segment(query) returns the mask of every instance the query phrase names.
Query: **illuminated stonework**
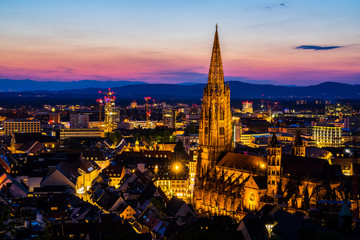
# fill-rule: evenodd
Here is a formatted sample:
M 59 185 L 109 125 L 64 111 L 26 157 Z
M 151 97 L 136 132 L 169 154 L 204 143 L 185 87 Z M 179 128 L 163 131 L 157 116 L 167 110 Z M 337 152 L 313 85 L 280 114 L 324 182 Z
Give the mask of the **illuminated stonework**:
M 331 200 L 341 200 L 341 192 L 340 183 L 337 179 L 336 170 L 324 160 L 305 157 L 305 147 L 301 140 L 300 132 L 297 133 L 296 140 L 293 147 L 293 154 L 289 155 L 284 154 L 275 134 L 268 145 L 266 157 L 231 152 L 231 130 L 230 93 L 229 86 L 224 84 L 219 42 L 217 29 L 216 29 L 208 82 L 204 90 L 204 96 L 202 104 L 199 133 L 199 144 L 193 200 L 195 210 L 201 214 L 228 216 L 236 220 L 242 219 L 248 211 L 258 211 L 265 203 L 270 203 L 289 207 L 287 211 L 294 212 L 299 209 L 304 211 L 316 205 L 319 199 Z M 328 134 L 338 138 L 340 134 L 333 132 Z M 329 193 L 334 193 L 331 199 Z M 271 232 L 272 226 L 268 226 Z
M 228 84 L 224 84 L 224 77 L 217 26 L 215 34 L 208 78 L 208 82 L 204 90 L 204 96 L 202 102 L 199 135 L 200 157 L 198 163 L 197 175 L 202 176 L 215 165 L 217 160 L 221 153 L 231 151 L 231 145 L 232 131 L 231 122 L 230 99 L 230 89 Z
M 282 153 L 280 145 L 279 145 L 275 134 L 274 132 L 272 139 L 271 139 L 269 148 L 266 150 L 268 151 L 267 156 L 267 164 L 268 168 L 267 169 L 268 173 L 267 178 L 267 194 L 270 196 L 275 196 L 277 192 L 278 186 L 280 184 L 281 170 L 281 155 Z

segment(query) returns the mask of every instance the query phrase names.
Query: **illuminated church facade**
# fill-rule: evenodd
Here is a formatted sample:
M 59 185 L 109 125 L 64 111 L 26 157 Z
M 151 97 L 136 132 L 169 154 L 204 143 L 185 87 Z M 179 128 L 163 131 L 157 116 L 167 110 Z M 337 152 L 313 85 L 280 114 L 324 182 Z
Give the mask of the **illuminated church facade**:
M 230 107 L 230 90 L 229 85 L 224 83 L 224 77 L 218 30 L 216 26 L 208 79 L 208 83 L 205 87 L 200 120 L 198 156 L 196 166 L 196 180 L 193 197 L 195 210 L 199 213 L 206 213 L 213 215 L 229 216 L 239 220 L 249 211 L 256 211 L 268 202 L 284 207 L 289 211 L 304 210 L 317 204 L 317 200 L 343 200 L 340 182 L 337 177 L 341 170 L 322 159 L 304 157 L 304 147 L 298 134 L 291 155 L 284 155 L 275 135 L 271 138 L 267 150 L 267 157 L 235 153 L 231 151 L 232 145 L 232 121 Z

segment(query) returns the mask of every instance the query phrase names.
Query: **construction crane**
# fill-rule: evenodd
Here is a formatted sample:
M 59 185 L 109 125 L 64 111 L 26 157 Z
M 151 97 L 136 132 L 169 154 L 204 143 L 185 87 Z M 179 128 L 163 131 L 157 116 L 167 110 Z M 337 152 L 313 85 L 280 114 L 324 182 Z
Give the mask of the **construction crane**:
M 102 111 L 101 111 L 103 103 L 103 99 L 100 98 L 96 100 L 99 104 L 99 128 L 101 128 L 102 116 Z
M 146 128 L 149 128 L 149 118 L 151 111 L 149 110 L 148 101 L 149 99 L 150 101 L 151 97 L 145 97 L 146 105 Z

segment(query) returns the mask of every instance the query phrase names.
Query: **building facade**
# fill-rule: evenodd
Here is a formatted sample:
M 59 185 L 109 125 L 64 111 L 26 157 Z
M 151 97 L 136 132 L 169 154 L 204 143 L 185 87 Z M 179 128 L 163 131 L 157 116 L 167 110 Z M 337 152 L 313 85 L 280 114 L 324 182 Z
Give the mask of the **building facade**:
M 246 101 L 244 102 L 242 102 L 242 113 L 253 113 L 253 109 L 252 102 Z
M 4 123 L 4 129 L 5 135 L 10 135 L 13 133 L 36 133 L 41 132 L 41 122 L 39 121 L 28 120 L 22 119 L 18 119 L 20 120 L 6 120 L 2 123 Z
M 318 126 L 313 126 L 313 138 L 317 143 L 318 147 L 340 147 L 342 144 L 342 131 L 341 127 L 332 126 L 328 126 L 316 125 Z
M 168 127 L 169 128 L 175 128 L 176 126 L 176 117 L 177 113 L 176 110 L 170 109 L 163 109 L 162 112 L 162 117 L 163 125 Z
M 105 137 L 105 133 L 104 130 L 96 128 L 81 128 L 77 129 L 61 129 L 60 132 L 60 140 L 72 138 L 103 138 Z
M 89 115 L 87 114 L 70 114 L 70 128 L 89 128 Z

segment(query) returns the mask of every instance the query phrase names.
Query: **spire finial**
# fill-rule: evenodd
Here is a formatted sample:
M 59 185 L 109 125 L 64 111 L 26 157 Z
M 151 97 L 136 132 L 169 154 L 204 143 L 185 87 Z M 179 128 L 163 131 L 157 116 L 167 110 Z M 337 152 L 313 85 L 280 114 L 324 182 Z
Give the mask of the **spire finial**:
M 218 30 L 218 26 L 216 23 L 216 30 L 214 36 L 214 40 L 213 44 L 212 55 L 210 65 L 208 80 L 208 84 L 212 86 L 212 90 L 218 89 L 223 89 L 224 85 L 224 80 L 222 62 L 221 58 L 220 47 Z
M 273 135 L 270 141 L 270 147 L 275 148 L 273 147 L 278 147 L 279 146 L 278 143 L 277 138 L 275 132 L 273 132 Z

